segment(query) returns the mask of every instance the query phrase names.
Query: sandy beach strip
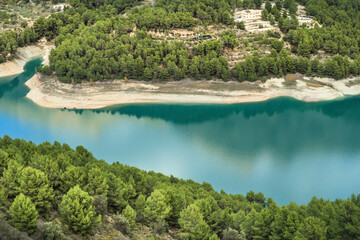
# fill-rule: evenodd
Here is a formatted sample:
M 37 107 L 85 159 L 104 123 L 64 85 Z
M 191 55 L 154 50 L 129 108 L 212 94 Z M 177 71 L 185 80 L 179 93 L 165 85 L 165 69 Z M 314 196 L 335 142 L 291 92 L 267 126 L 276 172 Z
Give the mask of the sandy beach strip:
M 285 78 L 276 78 L 270 79 L 264 83 L 259 82 L 253 83 L 224 82 L 216 81 L 184 81 L 163 83 L 131 82 L 127 82 L 119 80 L 105 83 L 85 84 L 74 85 L 61 83 L 55 78 L 44 79 L 39 72 L 25 84 L 31 89 L 26 97 L 38 105 L 46 108 L 71 109 L 99 109 L 115 105 L 141 103 L 183 103 L 206 104 L 229 104 L 266 101 L 273 98 L 282 97 L 290 97 L 307 102 L 327 101 L 343 97 L 347 95 L 356 95 L 360 94 L 360 82 L 358 78 L 337 81 L 325 78 L 315 78 L 316 84 L 310 84 L 307 78 L 297 81 L 291 86 L 285 85 Z

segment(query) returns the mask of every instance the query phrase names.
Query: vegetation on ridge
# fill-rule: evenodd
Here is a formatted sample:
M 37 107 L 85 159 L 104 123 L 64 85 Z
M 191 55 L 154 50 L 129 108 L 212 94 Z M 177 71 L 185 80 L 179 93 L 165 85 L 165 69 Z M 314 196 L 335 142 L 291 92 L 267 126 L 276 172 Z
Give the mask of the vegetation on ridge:
M 116 21 L 112 26 L 109 21 L 103 33 L 96 25 L 105 23 L 99 22 L 89 29 L 83 29 L 83 36 L 90 32 L 97 36 L 97 42 L 104 40 L 107 44 L 95 46 L 90 44 L 83 44 L 78 46 L 78 56 L 73 54 L 62 55 L 66 52 L 75 49 L 63 41 L 60 46 L 65 48 L 58 48 L 53 55 L 55 57 L 50 66 L 64 81 L 101 80 L 127 76 L 131 78 L 145 80 L 159 79 L 164 80 L 171 79 L 178 80 L 188 77 L 194 79 L 207 79 L 216 78 L 225 80 L 236 79 L 240 81 L 247 80 L 251 81 L 270 76 L 282 76 L 288 73 L 298 72 L 310 75 L 326 76 L 338 79 L 359 74 L 360 61 L 358 57 L 359 51 L 356 30 L 349 35 L 349 26 L 336 28 L 332 26 L 325 26 L 326 21 L 321 21 L 325 27 L 316 27 L 312 29 L 301 27 L 290 21 L 285 23 L 282 17 L 278 18 L 280 29 L 288 35 L 283 38 L 293 45 L 291 53 L 283 48 L 283 42 L 275 39 L 268 41 L 273 50 L 270 54 L 262 56 L 254 51 L 253 56 L 249 56 L 231 68 L 223 54 L 227 48 L 233 48 L 241 42 L 232 31 L 224 32 L 218 40 L 212 40 L 195 45 L 176 41 L 171 43 L 167 41 L 159 42 L 153 40 L 151 36 L 146 35 L 145 31 L 151 29 L 162 31 L 171 28 L 179 28 L 194 27 L 195 23 L 191 18 L 185 20 L 186 14 L 181 18 L 174 16 L 167 21 L 170 25 L 163 25 L 163 19 L 169 13 L 157 14 L 152 11 L 163 11 L 145 7 L 139 10 L 135 9 L 129 17 L 130 22 L 126 19 L 118 20 L 129 27 L 133 22 L 138 28 L 143 28 L 144 32 L 137 31 L 136 36 L 141 35 L 140 39 L 136 37 L 126 41 L 120 41 L 116 40 L 132 38 L 124 34 L 124 31 L 116 31 Z M 329 54 L 340 54 L 323 62 L 316 59 L 309 58 L 320 50 L 325 50 Z M 77 74 L 74 65 L 89 70 Z M 94 52 L 93 58 L 83 55 L 89 50 Z M 137 43 L 141 38 L 147 38 L 148 44 Z M 311 10 L 314 4 L 323 4 L 316 2 L 307 2 Z M 81 37 L 74 36 L 74 41 L 83 42 Z M 332 35 L 341 32 L 341 37 L 335 39 Z M 157 49 L 156 45 L 165 45 L 162 49 Z M 97 61 L 102 61 L 103 67 L 98 66 Z M 217 58 L 223 56 L 223 60 L 219 63 Z M 156 16 L 149 19 L 143 19 L 148 16 Z M 294 52 L 301 57 L 293 57 Z M 57 55 L 64 56 L 59 60 Z M 108 34 L 115 30 L 115 34 Z M 198 51 L 202 48 L 206 51 Z M 173 11 L 178 14 L 178 10 Z M 126 31 L 131 31 L 130 27 Z M 352 60 L 347 56 L 351 56 Z
M 126 77 L 141 80 L 180 80 L 185 78 L 198 79 L 248 80 L 252 81 L 273 76 L 281 77 L 286 74 L 298 72 L 311 76 L 324 76 L 337 79 L 360 75 L 359 30 L 360 12 L 353 10 L 358 7 L 354 1 L 311 0 L 298 2 L 306 5 L 307 14 L 314 17 L 322 26 L 315 24 L 314 28 L 308 28 L 304 25 L 300 26 L 295 14 L 298 5 L 295 0 L 276 1 L 274 7 L 267 2 L 261 18 L 278 26 L 284 35 L 269 31 L 244 39 L 241 30 L 236 30 L 233 15 L 236 8 L 260 8 L 263 2 L 257 0 L 231 1 L 227 0 L 211 2 L 203 1 L 193 1 L 161 0 L 155 1 L 154 7 L 144 6 L 130 9 L 141 2 L 111 0 L 107 1 L 94 1 L 72 0 L 70 8 L 65 8 L 64 12 L 53 14 L 48 18 L 41 17 L 36 20 L 32 28 L 26 27 L 20 32 L 4 32 L 0 38 L 0 62 L 13 58 L 18 47 L 32 43 L 42 37 L 55 40 L 56 49 L 51 52 L 50 65 L 39 70 L 49 75 L 54 71 L 61 81 L 70 82 L 94 81 Z M 184 40 L 169 37 L 172 30 L 187 29 L 196 34 L 199 25 L 199 34 L 211 24 L 216 24 L 212 27 L 220 28 L 223 23 L 225 27 L 212 39 L 201 42 Z M 248 48 L 249 40 L 257 42 L 259 46 L 268 45 L 273 50 L 266 54 L 254 48 L 249 56 L 240 45 Z M 228 52 L 245 55 L 241 60 L 233 61 L 227 56 Z M 154 33 L 160 33 L 168 36 L 161 40 L 154 37 Z M 125 17 L 118 15 L 127 10 Z M 244 28 L 239 22 L 236 27 Z M 318 56 L 327 56 L 324 60 Z
M 305 239 L 309 240 L 330 239 L 356 239 L 360 237 L 358 226 L 360 219 L 360 196 L 353 196 L 347 200 L 328 201 L 314 197 L 307 206 L 291 203 L 287 206 L 279 206 L 270 198 L 265 198 L 263 194 L 250 191 L 244 196 L 240 194 L 228 194 L 223 191 L 217 192 L 207 183 L 199 184 L 190 180 L 184 180 L 154 172 L 148 172 L 116 162 L 111 165 L 101 160 L 97 160 L 84 148 L 80 146 L 73 150 L 67 144 L 51 143 L 46 142 L 37 146 L 33 143 L 5 136 L 0 141 L 0 225 L 1 237 L 7 239 L 77 239 L 81 238 L 102 239 L 263 239 Z

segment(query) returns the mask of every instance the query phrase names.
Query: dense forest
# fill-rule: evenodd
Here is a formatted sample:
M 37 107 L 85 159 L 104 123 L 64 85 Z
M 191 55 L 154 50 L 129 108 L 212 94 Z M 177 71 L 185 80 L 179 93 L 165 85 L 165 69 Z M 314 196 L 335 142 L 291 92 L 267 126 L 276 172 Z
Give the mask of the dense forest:
M 272 32 L 255 35 L 253 39 L 266 37 L 272 51 L 268 54 L 260 54 L 254 49 L 250 55 L 232 65 L 224 53 L 230 50 L 236 51 L 236 47 L 244 41 L 235 34 L 237 28 L 243 29 L 242 23 L 235 24 L 233 16 L 235 8 L 260 8 L 263 0 L 231 0 L 213 1 L 191 0 L 182 1 L 174 0 L 156 0 L 153 7 L 147 5 L 135 7 L 144 3 L 140 1 L 124 1 L 112 0 L 100 1 L 70 0 L 72 7 L 66 8 L 64 12 L 53 14 L 48 18 L 41 17 L 36 20 L 32 28 L 27 27 L 17 32 L 4 32 L 0 37 L 0 63 L 14 58 L 17 48 L 34 42 L 43 37 L 55 41 L 56 49 L 51 52 L 49 66 L 41 67 L 40 71 L 46 74 L 55 73 L 61 81 L 74 83 L 86 81 L 94 81 L 127 77 L 140 80 L 180 80 L 185 78 L 198 79 L 218 79 L 239 81 L 265 79 L 273 76 L 278 77 L 297 72 L 311 76 L 329 77 L 337 79 L 360 75 L 360 55 L 359 51 L 360 41 L 360 15 L 358 1 L 332 0 L 292 0 L 276 1 L 273 6 L 267 1 L 262 14 L 262 18 L 278 25 L 284 35 Z M 173 29 L 188 29 L 193 30 L 199 26 L 207 26 L 212 24 L 226 26 L 226 30 L 217 37 L 206 41 L 192 42 L 181 40 L 157 40 L 149 31 L 159 32 L 167 34 Z M 310 28 L 299 24 L 295 16 L 298 4 L 304 4 L 308 15 L 320 24 Z M 324 59 L 317 58 L 318 54 L 328 56 Z M 291 48 L 285 47 L 285 43 L 290 44 Z
M 289 239 L 319 240 L 323 239 L 336 240 L 351 240 L 360 238 L 360 196 L 353 195 L 350 199 L 331 201 L 314 198 L 306 205 L 298 205 L 292 202 L 287 206 L 279 206 L 270 198 L 265 198 L 263 194 L 250 191 L 244 196 L 240 194 L 228 194 L 223 191 L 217 192 L 207 183 L 200 184 L 190 180 L 184 180 L 154 172 L 148 172 L 116 162 L 111 165 L 102 160 L 95 159 L 92 154 L 80 145 L 74 150 L 67 145 L 56 142 L 52 144 L 46 142 L 37 146 L 33 143 L 18 139 L 14 140 L 6 136 L 0 139 L 0 239 L 78 239 L 83 238 L 106 239 L 217 239 L 235 240 L 270 239 L 274 240 Z

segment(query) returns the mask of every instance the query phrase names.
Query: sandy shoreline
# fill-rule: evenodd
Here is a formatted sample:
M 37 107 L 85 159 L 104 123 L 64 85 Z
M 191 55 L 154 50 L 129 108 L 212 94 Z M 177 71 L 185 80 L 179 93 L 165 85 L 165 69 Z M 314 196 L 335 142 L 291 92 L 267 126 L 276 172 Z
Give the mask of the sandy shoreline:
M 74 85 L 61 83 L 54 76 L 47 77 L 38 73 L 26 83 L 30 90 L 26 97 L 38 105 L 46 108 L 71 109 L 99 109 L 115 105 L 139 103 L 172 103 L 227 104 L 264 101 L 279 97 L 292 97 L 302 101 L 311 102 L 331 100 L 349 95 L 360 95 L 360 77 L 337 81 L 326 78 L 314 78 L 300 77 L 293 80 L 282 78 L 272 78 L 263 83 L 259 81 L 253 83 L 247 82 L 199 81 L 186 80 L 174 82 L 151 82 L 118 80 L 103 82 L 98 82 L 92 85 L 88 83 Z M 17 58 L 13 61 L 0 64 L 0 77 L 16 75 L 22 73 L 24 65 L 30 60 L 41 56 L 44 60 L 43 64 L 48 65 L 50 52 L 54 45 L 43 39 L 36 44 L 18 49 Z
M 16 55 L 16 58 L 12 61 L 5 62 L 0 64 L 0 77 L 3 77 L 17 75 L 21 74 L 24 70 L 23 68 L 27 62 L 35 58 L 42 57 L 44 60 L 43 64 L 48 65 L 49 63 L 49 57 L 51 49 L 54 48 L 54 45 L 50 43 L 47 43 L 46 40 L 40 40 L 38 43 L 24 47 L 18 48 Z
M 251 83 L 226 82 L 214 81 L 194 81 L 186 80 L 178 82 L 158 83 L 151 83 L 135 81 L 126 82 L 119 80 L 101 83 L 95 83 L 92 87 L 90 84 L 74 85 L 61 83 L 54 78 L 44 77 L 38 73 L 25 84 L 31 89 L 27 96 L 32 101 L 40 106 L 48 108 L 85 109 L 98 109 L 121 104 L 146 103 L 208 103 L 227 104 L 264 101 L 278 97 L 292 97 L 299 100 L 307 102 L 325 101 L 343 97 L 347 95 L 356 95 L 360 94 L 360 78 L 355 78 L 338 81 L 325 78 L 315 78 L 313 79 L 305 78 L 297 80 L 287 85 L 284 78 L 276 78 L 270 79 L 264 83 L 259 82 Z

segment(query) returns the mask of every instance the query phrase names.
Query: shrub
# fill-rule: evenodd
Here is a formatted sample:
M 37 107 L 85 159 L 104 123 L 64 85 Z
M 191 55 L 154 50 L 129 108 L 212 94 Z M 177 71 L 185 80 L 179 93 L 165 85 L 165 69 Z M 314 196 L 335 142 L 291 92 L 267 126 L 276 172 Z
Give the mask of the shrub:
M 151 224 L 152 227 L 155 233 L 160 234 L 167 232 L 168 228 L 167 222 L 163 219 L 158 219 L 157 221 Z
M 27 233 L 23 232 L 11 226 L 9 223 L 2 219 L 0 219 L 0 232 L 1 234 L 0 239 L 13 240 L 31 240 Z
M 222 240 L 223 239 L 228 240 L 247 240 L 245 232 L 242 229 L 239 233 L 238 231 L 231 228 L 228 228 L 222 232 L 223 236 Z
M 22 21 L 21 23 L 21 27 L 24 28 L 28 26 L 28 25 L 27 21 Z
M 106 199 L 103 195 L 98 195 L 94 196 L 94 203 L 93 203 L 96 209 L 96 212 L 99 214 L 104 215 L 107 211 L 108 203 Z
M 34 236 L 33 238 L 35 239 L 44 240 L 62 240 L 67 239 L 63 232 L 60 224 L 52 222 L 48 222 L 38 221 L 37 224 L 38 230 Z
M 222 240 L 238 240 L 242 239 L 238 232 L 238 231 L 235 230 L 231 228 L 228 228 L 222 232 L 223 236 Z
M 127 218 L 124 216 L 120 214 L 116 214 L 114 221 L 115 219 L 114 228 L 121 232 L 125 234 L 128 234 L 130 231 L 130 224 Z

